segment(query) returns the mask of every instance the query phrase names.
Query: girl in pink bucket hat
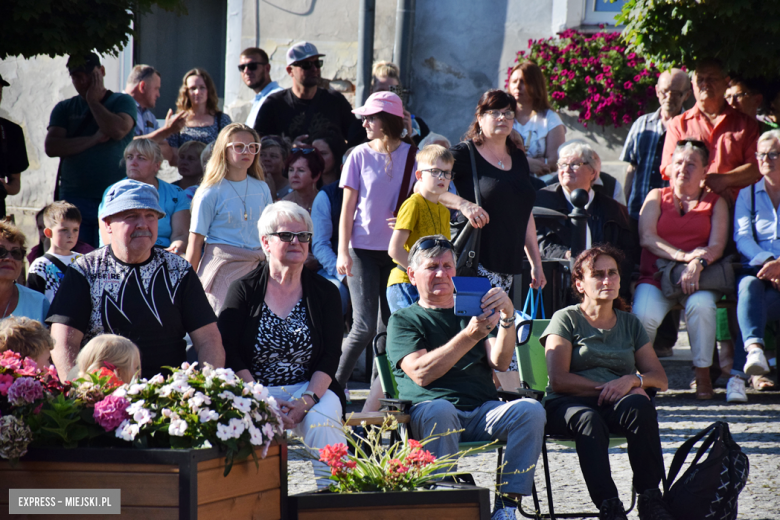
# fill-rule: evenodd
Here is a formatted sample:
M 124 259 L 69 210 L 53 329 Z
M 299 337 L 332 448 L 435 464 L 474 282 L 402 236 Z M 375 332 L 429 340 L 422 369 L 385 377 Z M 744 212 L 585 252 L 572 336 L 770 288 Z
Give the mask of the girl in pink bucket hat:
M 346 275 L 353 307 L 353 325 L 342 345 L 342 353 L 336 377 L 341 386 L 345 388 L 360 355 L 378 331 L 385 331 L 390 313 L 386 298 L 386 289 L 389 276 L 395 265 L 388 253 L 388 249 L 393 230 L 388 224 L 388 219 L 393 219 L 400 205 L 413 191 L 416 149 L 404 132 L 403 108 L 401 99 L 392 92 L 383 91 L 372 94 L 363 106 L 352 111 L 361 118 L 369 141 L 354 148 L 342 170 L 340 187 L 345 188 L 340 221 L 337 268 L 339 275 Z M 376 317 L 381 309 L 381 321 Z

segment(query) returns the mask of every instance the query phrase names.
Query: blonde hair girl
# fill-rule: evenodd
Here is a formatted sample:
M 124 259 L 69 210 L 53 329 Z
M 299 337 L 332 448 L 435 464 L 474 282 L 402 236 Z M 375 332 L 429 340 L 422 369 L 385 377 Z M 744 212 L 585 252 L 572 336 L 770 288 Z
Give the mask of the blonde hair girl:
M 129 383 L 140 373 L 141 365 L 140 352 L 137 346 L 127 338 L 112 334 L 102 334 L 92 339 L 82 348 L 77 357 L 76 363 L 78 370 L 78 377 L 97 371 L 104 367 L 115 372 L 116 376 L 124 383 Z

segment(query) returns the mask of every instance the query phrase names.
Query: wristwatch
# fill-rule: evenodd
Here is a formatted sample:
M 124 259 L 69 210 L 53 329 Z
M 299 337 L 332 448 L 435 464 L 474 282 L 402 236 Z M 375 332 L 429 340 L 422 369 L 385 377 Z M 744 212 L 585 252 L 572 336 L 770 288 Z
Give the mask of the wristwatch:
M 707 260 L 701 257 L 696 258 L 703 267 L 704 268 L 708 267 L 708 263 Z
M 319 403 L 320 402 L 320 398 L 312 391 L 307 391 L 303 392 L 302 396 L 306 396 L 306 395 L 310 396 L 313 400 L 315 405 Z

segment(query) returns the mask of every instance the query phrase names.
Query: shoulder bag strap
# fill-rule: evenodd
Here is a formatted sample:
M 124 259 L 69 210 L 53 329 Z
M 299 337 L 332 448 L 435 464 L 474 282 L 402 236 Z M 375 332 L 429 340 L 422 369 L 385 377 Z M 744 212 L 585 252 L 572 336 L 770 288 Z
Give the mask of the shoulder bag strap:
M 475 148 L 472 140 L 468 140 L 467 143 L 469 150 L 472 171 L 473 183 L 475 194 L 475 203 L 479 206 L 481 206 L 481 200 L 479 186 L 479 179 L 476 164 L 475 152 Z
M 710 433 L 710 438 L 703 444 L 702 448 L 709 447 L 713 440 L 711 437 L 716 436 L 720 433 L 714 430 L 719 426 L 719 422 L 715 422 L 686 441 L 679 447 L 675 454 L 671 465 L 667 477 L 663 479 L 664 491 L 666 494 L 677 476 L 693 446 L 706 435 Z M 691 465 L 695 464 L 698 459 L 703 453 L 702 449 L 700 448 L 694 461 Z
M 401 186 L 393 216 L 396 217 L 404 201 L 408 199 L 409 195 L 409 190 L 412 173 L 417 152 L 417 147 L 411 144 L 408 152 Z
M 50 254 L 47 253 L 43 256 L 51 262 L 64 274 L 67 270 L 67 266 L 58 258 Z

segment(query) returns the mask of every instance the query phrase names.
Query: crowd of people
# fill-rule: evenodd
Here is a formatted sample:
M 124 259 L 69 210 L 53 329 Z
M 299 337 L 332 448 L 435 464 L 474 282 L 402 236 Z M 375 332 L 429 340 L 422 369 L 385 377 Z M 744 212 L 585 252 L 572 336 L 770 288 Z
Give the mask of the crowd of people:
M 716 60 L 700 60 L 690 76 L 676 68 L 657 77 L 658 111 L 641 116 L 632 126 L 620 158 L 629 163 L 625 185 L 601 170 L 601 157 L 586 141 L 566 139 L 566 126 L 550 106 L 543 71 L 528 60 L 511 70 L 508 91 L 489 89 L 476 103 L 473 120 L 455 146 L 408 110 L 397 65 L 376 63 L 369 98 L 357 109 L 321 80 L 323 56 L 311 42 L 299 42 L 287 51 L 288 90 L 271 80 L 268 54 L 256 47 L 244 50 L 237 65 L 243 81 L 256 94 L 246 121 L 238 124 L 219 109 L 215 84 L 205 69 L 193 68 L 184 75 L 175 107 L 161 125 L 153 115 L 162 75 L 150 65 L 136 65 L 122 94 L 107 91 L 98 55 L 71 58 L 67 65 L 78 95 L 55 105 L 45 141 L 46 154 L 60 159 L 54 202 L 39 213 L 40 242 L 31 252 L 29 274 L 24 282 L 25 236 L 10 222 L 0 222 L 0 309 L 0 347 L 21 349 L 41 364 L 53 362 L 62 380 L 109 367 L 121 381 L 150 376 L 186 360 L 188 342 L 199 362 L 232 369 L 242 379 L 267 385 L 282 407 L 285 423 L 313 449 L 344 440 L 340 428 L 311 428 L 340 420 L 348 398 L 347 387 L 358 359 L 379 331 L 387 331 L 387 350 L 401 398 L 412 400 L 412 433 L 419 438 L 449 430 L 463 430 L 427 444 L 438 457 L 456 451 L 459 439 L 507 441 L 505 479 L 493 518 L 514 518 L 516 498 L 529 494 L 545 428 L 574 437 L 588 489 L 602 519 L 626 518 L 611 478 L 606 450 L 610 430 L 626 435 L 634 477 L 641 519 L 671 519 L 657 489 L 664 473 L 658 426 L 650 393 L 667 388 L 666 376 L 658 358 L 675 338 L 682 306 L 691 343 L 697 400 L 713 398 L 711 367 L 718 364 L 716 340 L 734 340 L 726 400 L 745 403 L 747 382 L 768 389 L 767 330 L 780 316 L 780 241 L 776 236 L 780 197 L 780 133 L 771 117 L 758 122 L 759 94 L 748 80 L 732 79 Z M 498 401 L 496 372 L 516 371 L 515 342 L 514 278 L 530 265 L 530 288 L 545 288 L 544 260 L 572 260 L 570 305 L 556 311 L 544 336 L 550 380 L 544 404 L 531 400 Z M 463 320 L 453 313 L 453 282 L 458 260 L 451 233 L 466 224 L 480 232 L 473 270 L 493 287 L 482 299 L 482 315 Z M 537 227 L 534 206 L 569 214 L 576 189 L 588 194 L 585 252 L 572 251 L 575 228 L 568 218 L 547 219 Z M 734 287 L 725 287 L 706 273 L 717 263 L 739 263 L 732 255 L 742 255 Z M 9 195 L 17 192 L 26 160 L 12 162 L 0 185 Z M 177 168 L 182 179 L 170 184 L 156 177 L 164 160 Z M 377 410 L 381 390 L 375 378 L 364 411 Z M 719 316 L 718 302 L 736 292 L 736 308 Z M 318 488 L 327 486 L 328 467 L 315 460 Z M 683 110 L 692 90 L 695 104 Z

